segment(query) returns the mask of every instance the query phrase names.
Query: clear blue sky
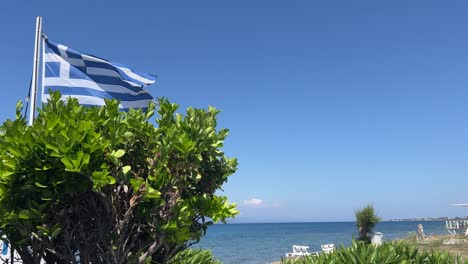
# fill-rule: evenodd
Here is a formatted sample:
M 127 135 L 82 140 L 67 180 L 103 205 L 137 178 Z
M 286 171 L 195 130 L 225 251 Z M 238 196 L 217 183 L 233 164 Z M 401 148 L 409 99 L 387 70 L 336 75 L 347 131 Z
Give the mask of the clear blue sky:
M 140 71 L 159 75 L 158 83 L 150 88 L 154 96 L 165 96 L 182 105 L 201 107 L 212 105 L 222 110 L 219 125 L 232 130 L 224 149 L 228 155 L 239 159 L 239 170 L 225 186 L 225 194 L 238 204 L 241 212 L 238 221 L 330 221 L 353 220 L 355 209 L 372 202 L 383 218 L 468 215 L 468 208 L 452 207 L 451 203 L 468 202 L 468 18 L 468 3 L 464 1 L 307 1 L 242 0 L 236 1 L 200 0 L 191 1 L 5 1 L 0 9 L 0 75 L 2 80 L 0 102 L 0 121 L 14 117 L 15 102 L 26 97 L 32 69 L 35 15 L 44 16 L 44 31 L 52 41 L 131 66 Z

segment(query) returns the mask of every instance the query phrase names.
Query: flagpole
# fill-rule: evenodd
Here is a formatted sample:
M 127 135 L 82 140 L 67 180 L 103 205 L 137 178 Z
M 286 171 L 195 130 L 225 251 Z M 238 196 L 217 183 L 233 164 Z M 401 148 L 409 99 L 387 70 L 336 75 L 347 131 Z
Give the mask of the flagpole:
M 38 68 L 39 61 L 41 37 L 42 33 L 42 17 L 38 16 L 36 19 L 35 46 L 34 54 L 33 69 L 32 80 L 30 90 L 30 109 L 28 125 L 32 125 L 34 120 L 36 105 L 37 90 L 38 78 L 38 74 L 39 66 Z

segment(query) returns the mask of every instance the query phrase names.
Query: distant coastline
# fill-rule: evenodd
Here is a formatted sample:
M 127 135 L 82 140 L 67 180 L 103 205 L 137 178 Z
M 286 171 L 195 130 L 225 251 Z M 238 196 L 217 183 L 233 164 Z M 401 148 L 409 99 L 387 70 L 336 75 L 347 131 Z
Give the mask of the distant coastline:
M 464 219 L 468 219 L 468 216 L 464 216 L 466 217 L 438 217 L 418 218 L 414 218 L 396 219 L 392 219 L 386 221 L 393 222 L 400 222 L 419 221 L 440 221 L 455 220 Z

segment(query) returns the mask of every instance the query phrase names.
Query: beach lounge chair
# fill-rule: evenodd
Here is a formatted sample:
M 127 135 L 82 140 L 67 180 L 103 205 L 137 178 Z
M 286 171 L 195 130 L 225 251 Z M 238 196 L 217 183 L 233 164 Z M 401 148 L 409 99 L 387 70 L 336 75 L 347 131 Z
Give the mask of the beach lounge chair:
M 334 250 L 335 249 L 334 244 L 324 244 L 326 245 L 321 245 L 322 251 L 324 253 L 332 253 Z
M 293 245 L 293 252 L 291 253 L 286 253 L 286 257 L 295 257 L 308 256 L 312 254 L 308 252 L 309 247 L 307 246 Z

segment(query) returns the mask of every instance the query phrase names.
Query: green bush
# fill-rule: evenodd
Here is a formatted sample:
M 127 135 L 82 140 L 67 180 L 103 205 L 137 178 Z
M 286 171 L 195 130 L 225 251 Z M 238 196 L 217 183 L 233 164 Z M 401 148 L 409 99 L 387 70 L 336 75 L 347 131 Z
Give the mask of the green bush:
M 193 249 L 188 249 L 178 253 L 169 263 L 170 264 L 221 264 L 221 262 L 215 258 L 211 251 L 209 250 L 196 249 L 192 250 Z
M 54 93 L 48 103 L 41 108 L 33 126 L 27 126 L 25 117 L 21 115 L 21 104 L 18 104 L 16 120 L 6 120 L 0 128 L 0 234 L 5 235 L 26 264 L 39 263 L 41 259 L 48 263 L 75 263 L 77 257 L 84 263 L 166 263 L 175 255 L 199 240 L 212 222 L 223 221 L 237 214 L 236 205 L 228 202 L 227 197 L 215 194 L 236 170 L 237 160 L 226 157 L 221 149 L 229 130 L 217 128 L 217 115 L 219 111 L 211 107 L 205 110 L 190 108 L 183 114 L 176 113 L 179 106 L 161 98 L 157 109 L 154 104 L 146 111 L 132 109 L 127 112 L 118 111 L 119 101 L 106 101 L 106 106 L 87 108 L 79 105 L 76 99 L 61 100 L 60 94 Z M 149 120 L 156 114 L 154 123 Z
M 384 243 L 384 244 L 378 246 L 370 245 L 361 241 L 354 241 L 350 247 L 341 247 L 333 253 L 325 254 L 323 253 L 318 256 L 311 256 L 294 259 L 288 259 L 281 262 L 284 264 L 342 264 L 398 264 L 402 263 L 409 264 L 462 264 L 464 262 L 461 256 L 454 256 L 447 252 L 435 251 L 421 251 L 411 245 L 401 242 Z

